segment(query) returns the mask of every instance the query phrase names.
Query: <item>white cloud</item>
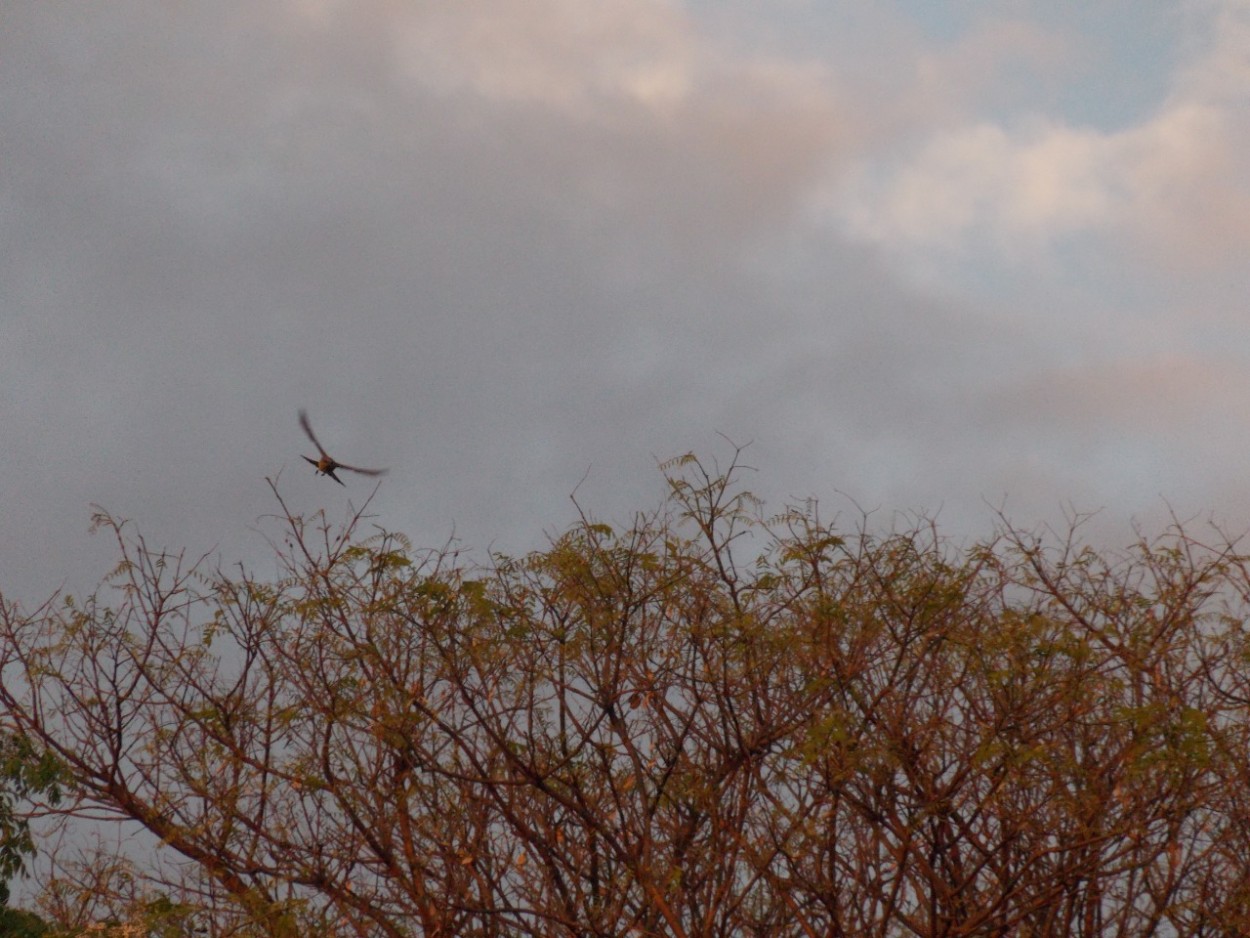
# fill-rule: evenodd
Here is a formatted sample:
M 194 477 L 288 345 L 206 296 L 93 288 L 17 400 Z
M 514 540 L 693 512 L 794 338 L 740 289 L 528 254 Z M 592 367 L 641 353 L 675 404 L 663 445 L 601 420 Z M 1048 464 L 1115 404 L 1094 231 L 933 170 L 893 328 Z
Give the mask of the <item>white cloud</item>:
M 938 129 L 900 156 L 872 156 L 841 181 L 834 202 L 842 224 L 853 236 L 916 255 L 938 257 L 985 251 L 1012 259 L 1074 234 L 1095 233 L 1126 239 L 1154 255 L 1184 266 L 1215 264 L 1239 251 L 1250 231 L 1250 194 L 1242 181 L 1250 176 L 1250 117 L 1250 6 L 1242 1 L 1220 4 L 1211 38 L 1174 77 L 1172 93 L 1143 122 L 1116 131 L 1104 131 L 1037 116 L 1008 123 L 980 120 Z
M 1110 215 L 1114 198 L 1104 174 L 1105 150 L 1097 135 L 1037 121 L 1032 127 L 1013 133 L 988 122 L 936 135 L 913 158 L 900 165 L 879 169 L 861 168 L 844 188 L 844 217 L 852 232 L 869 240 L 949 248 L 981 236 L 998 240 L 1050 235 L 1103 223 Z

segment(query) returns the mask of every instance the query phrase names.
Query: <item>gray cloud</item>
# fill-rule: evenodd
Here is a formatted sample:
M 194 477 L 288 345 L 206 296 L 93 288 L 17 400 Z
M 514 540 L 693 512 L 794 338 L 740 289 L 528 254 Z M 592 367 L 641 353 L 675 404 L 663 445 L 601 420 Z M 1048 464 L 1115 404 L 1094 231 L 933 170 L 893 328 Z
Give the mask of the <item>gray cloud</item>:
M 975 529 L 988 514 L 983 501 L 1022 479 L 1033 511 L 1058 503 L 1080 471 L 1020 448 L 1034 426 L 1027 395 L 993 413 L 983 403 L 1024 375 L 1043 375 L 1065 341 L 1042 322 L 907 286 L 875 249 L 853 245 L 811 216 L 814 195 L 865 140 L 865 108 L 818 67 L 737 53 L 700 35 L 697 22 L 657 3 L 634 30 L 620 30 L 634 4 L 602 5 L 597 25 L 581 7 L 552 4 L 546 18 L 525 13 L 534 35 L 476 29 L 493 5 L 414 5 L 403 20 L 388 19 L 388 4 L 235 4 L 183 9 L 136 1 L 78 8 L 33 3 L 10 12 L 0 43 L 0 210 L 0 347 L 5 590 L 29 601 L 68 578 L 79 589 L 107 569 L 108 545 L 85 539 L 89 502 L 136 520 L 153 543 L 221 550 L 226 560 L 264 555 L 251 525 L 274 506 L 262 478 L 276 473 L 296 509 L 340 514 L 369 490 L 360 480 L 346 492 L 306 473 L 295 411 L 306 405 L 325 444 L 343 460 L 393 466 L 374 506 L 381 523 L 437 544 L 454 528 L 470 546 L 525 550 L 571 518 L 570 491 L 595 512 L 620 517 L 662 496 L 654 461 L 688 449 L 724 454 L 717 430 L 752 446 L 759 486 L 771 499 L 846 492 L 869 504 L 942 510 L 952 523 Z M 501 60 L 499 35 L 520 44 Z M 413 58 L 437 45 L 445 58 Z

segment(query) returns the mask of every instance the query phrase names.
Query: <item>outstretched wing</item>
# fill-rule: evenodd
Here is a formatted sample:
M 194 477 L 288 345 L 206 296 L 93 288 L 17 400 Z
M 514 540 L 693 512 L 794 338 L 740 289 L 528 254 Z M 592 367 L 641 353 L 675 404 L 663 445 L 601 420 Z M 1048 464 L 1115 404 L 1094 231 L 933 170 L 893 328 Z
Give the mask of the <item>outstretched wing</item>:
M 387 469 L 370 469 L 346 465 L 338 462 L 329 456 L 316 437 L 311 427 L 305 410 L 301 409 L 298 416 L 300 425 L 309 438 L 314 444 L 320 454 L 328 464 L 328 468 L 323 471 L 337 482 L 344 484 L 333 473 L 338 469 L 344 469 L 368 476 L 378 476 L 386 473 Z M 321 469 L 321 465 L 316 461 L 305 456 L 304 459 Z
M 369 469 L 350 466 L 335 462 L 335 469 L 345 469 L 350 471 L 368 476 L 379 476 L 384 474 L 389 470 L 385 469 Z
M 328 455 L 317 439 L 312 430 L 305 410 L 301 409 L 299 412 L 299 424 L 322 456 L 328 458 Z

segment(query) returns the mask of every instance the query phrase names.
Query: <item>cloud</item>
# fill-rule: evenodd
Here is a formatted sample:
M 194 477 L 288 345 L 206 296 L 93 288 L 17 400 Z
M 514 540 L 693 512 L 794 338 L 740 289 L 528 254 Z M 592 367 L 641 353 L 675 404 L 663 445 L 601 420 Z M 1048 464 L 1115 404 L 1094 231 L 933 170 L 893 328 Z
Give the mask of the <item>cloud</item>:
M 1112 445 L 1088 445 L 1133 410 L 1099 409 L 1113 388 L 1080 377 L 1099 370 L 1095 346 L 1143 333 L 1142 321 L 1114 317 L 1094 335 L 1070 324 L 1115 304 L 1071 303 L 1041 278 L 986 299 L 931 295 L 900 274 L 895 249 L 964 251 L 978 271 L 995 252 L 1047 249 L 1057 237 L 1159 224 L 1151 215 L 1189 212 L 1209 172 L 1213 209 L 1237 155 L 1231 105 L 1177 79 L 1176 94 L 1145 121 L 1111 134 L 1036 116 L 990 121 L 982 105 L 1010 111 L 1018 81 L 997 98 L 976 84 L 1015 54 L 1044 63 L 1049 42 L 1026 28 L 974 27 L 972 66 L 931 58 L 927 75 L 944 86 L 907 94 L 828 61 L 706 31 L 697 5 L 627 0 L 433 3 L 323 0 L 171 7 L 144 0 L 118 0 L 67 19 L 54 4 L 23 5 L 0 36 L 0 120 L 23 131 L 0 137 L 5 249 L 0 255 L 0 358 L 6 383 L 1 474 L 10 484 L 0 587 L 37 596 L 70 572 L 108 569 L 82 541 L 89 501 L 138 520 L 151 543 L 220 548 L 230 562 L 258 541 L 245 527 L 273 507 L 262 478 L 278 472 L 296 510 L 340 515 L 362 490 L 330 491 L 303 469 L 296 409 L 306 406 L 330 451 L 392 470 L 373 505 L 382 523 L 433 545 L 454 528 L 471 546 L 526 550 L 573 514 L 567 497 L 590 466 L 578 497 L 597 514 L 624 517 L 663 494 L 652 458 L 749 439 L 764 496 L 849 493 L 869 504 L 919 506 L 983 530 L 984 498 L 1021 489 L 1048 507 L 1084 483 L 1132 508 L 1143 489 L 1117 485 Z M 858 199 L 837 203 L 856 240 L 820 216 L 822 187 L 861 158 Z M 1189 415 L 1188 404 L 1131 433 L 1152 459 L 1173 460 L 1166 434 Z M 1186 356 L 1193 316 L 1172 316 L 1155 341 Z M 898 33 L 842 34 L 844 45 L 889 49 Z M 1048 379 L 1082 394 L 1040 397 Z M 795 4 L 820 19 L 826 4 Z
M 24 130 L 0 139 L 6 251 L 0 257 L 0 356 L 6 381 L 4 470 L 13 507 L 0 557 L 6 595 L 37 596 L 71 571 L 106 569 L 93 560 L 108 545 L 82 543 L 89 502 L 137 519 L 154 543 L 232 550 L 245 526 L 272 507 L 261 479 L 280 470 L 301 508 L 324 507 L 326 492 L 295 468 L 302 443 L 293 415 L 303 405 L 332 449 L 393 467 L 377 507 L 420 542 L 439 543 L 453 526 L 472 543 L 528 547 L 568 512 L 567 496 L 591 462 L 600 467 L 605 502 L 632 510 L 654 477 L 653 459 L 713 438 L 714 429 L 749 438 L 759 421 L 725 406 L 760 369 L 751 351 L 786 347 L 799 323 L 744 264 L 794 216 L 846 133 L 837 99 L 817 70 L 772 56 L 738 54 L 704 37 L 678 7 L 660 3 L 235 3 L 205 11 L 122 1 L 69 20 L 42 4 L 13 17 L 0 41 L 0 119 Z
M 711 41 L 677 4 L 660 0 L 609 0 L 591 5 L 568 0 L 513 4 L 475 0 L 457 5 L 421 4 L 392 15 L 389 32 L 396 71 L 423 95 L 447 96 L 465 111 L 525 137 L 524 149 L 572 151 L 572 159 L 549 153 L 570 175 L 564 183 L 591 207 L 608 213 L 654 211 L 659 225 L 684 238 L 709 234 L 702 225 L 711 224 L 723 233 L 753 229 L 779 220 L 795 209 L 814 180 L 836 160 L 841 142 L 852 135 L 850 111 L 840 102 L 826 72 L 815 65 L 759 54 L 746 54 Z M 678 188 L 684 194 L 674 202 L 670 193 Z M 689 219 L 704 218 L 692 231 Z
M 1039 120 L 1030 128 L 1013 133 L 988 121 L 936 135 L 913 157 L 885 170 L 862 169 L 845 187 L 844 221 L 852 232 L 870 241 L 950 249 L 998 243 L 1006 245 L 1050 237 L 1108 222 L 1115 200 L 1104 173 L 1105 152 L 1102 139 L 1096 133 L 1076 131 Z
M 1204 270 L 1239 258 L 1250 227 L 1250 117 L 1250 15 L 1244 2 L 1221 3 L 1211 33 L 1174 75 L 1172 92 L 1142 121 L 1113 131 L 1072 125 L 1052 116 L 1016 117 L 1008 121 L 977 120 L 938 128 L 904 152 L 867 158 L 839 184 L 836 211 L 851 235 L 906 253 L 957 259 L 986 252 L 1014 262 L 1069 238 L 1088 235 L 1119 240 L 1177 268 Z
M 997 394 L 980 402 L 979 422 L 1005 433 L 1013 425 L 1021 425 L 1021 414 L 1029 412 L 1028 431 L 1043 434 L 1058 434 L 1113 447 L 1128 437 L 1152 438 L 1177 432 L 1179 428 L 1192 428 L 1205 436 L 1212 421 L 1231 419 L 1240 411 L 1239 401 L 1250 399 L 1250 378 L 1235 360 L 1174 354 L 1151 358 L 1139 356 L 1042 369 L 1003 383 Z
M 625 1 L 611 0 L 591 6 L 571 0 L 545 0 L 535 5 L 470 0 L 453 6 L 425 3 L 391 12 L 397 66 L 424 85 L 449 93 L 465 92 L 504 102 L 534 103 L 588 115 L 629 104 L 661 110 L 686 100 L 701 64 L 698 59 L 707 53 L 680 9 L 660 0 Z

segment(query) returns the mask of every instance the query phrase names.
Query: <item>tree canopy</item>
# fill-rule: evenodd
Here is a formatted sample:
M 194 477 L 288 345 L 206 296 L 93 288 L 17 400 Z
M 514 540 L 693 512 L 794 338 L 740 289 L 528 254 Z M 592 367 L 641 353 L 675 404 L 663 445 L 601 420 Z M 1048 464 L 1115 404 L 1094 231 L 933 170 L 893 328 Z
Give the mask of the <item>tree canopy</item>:
M 150 854 L 54 856 L 39 909 L 56 927 L 73 931 L 96 921 L 141 922 L 149 934 L 408 936 L 1229 936 L 1250 934 L 1250 691 L 1247 561 L 1226 538 L 1205 545 L 1179 527 L 1115 553 L 1091 548 L 1073 531 L 1037 536 L 1005 522 L 984 542 L 956 548 L 927 521 L 883 532 L 822 521 L 812 504 L 768 516 L 738 484 L 737 464 L 722 472 L 688 456 L 665 467 L 671 495 L 661 508 L 614 527 L 585 515 L 540 552 L 479 563 L 446 548 L 417 551 L 400 533 L 372 530 L 359 512 L 338 526 L 283 511 L 271 545 L 281 573 L 265 577 L 150 548 L 129 525 L 102 514 L 97 522 L 116 536 L 122 561 L 96 594 L 82 602 L 59 596 L 33 612 L 0 606 L 0 695 L 14 734 L 57 758 L 71 778 L 66 818 L 113 819 L 150 835 Z

